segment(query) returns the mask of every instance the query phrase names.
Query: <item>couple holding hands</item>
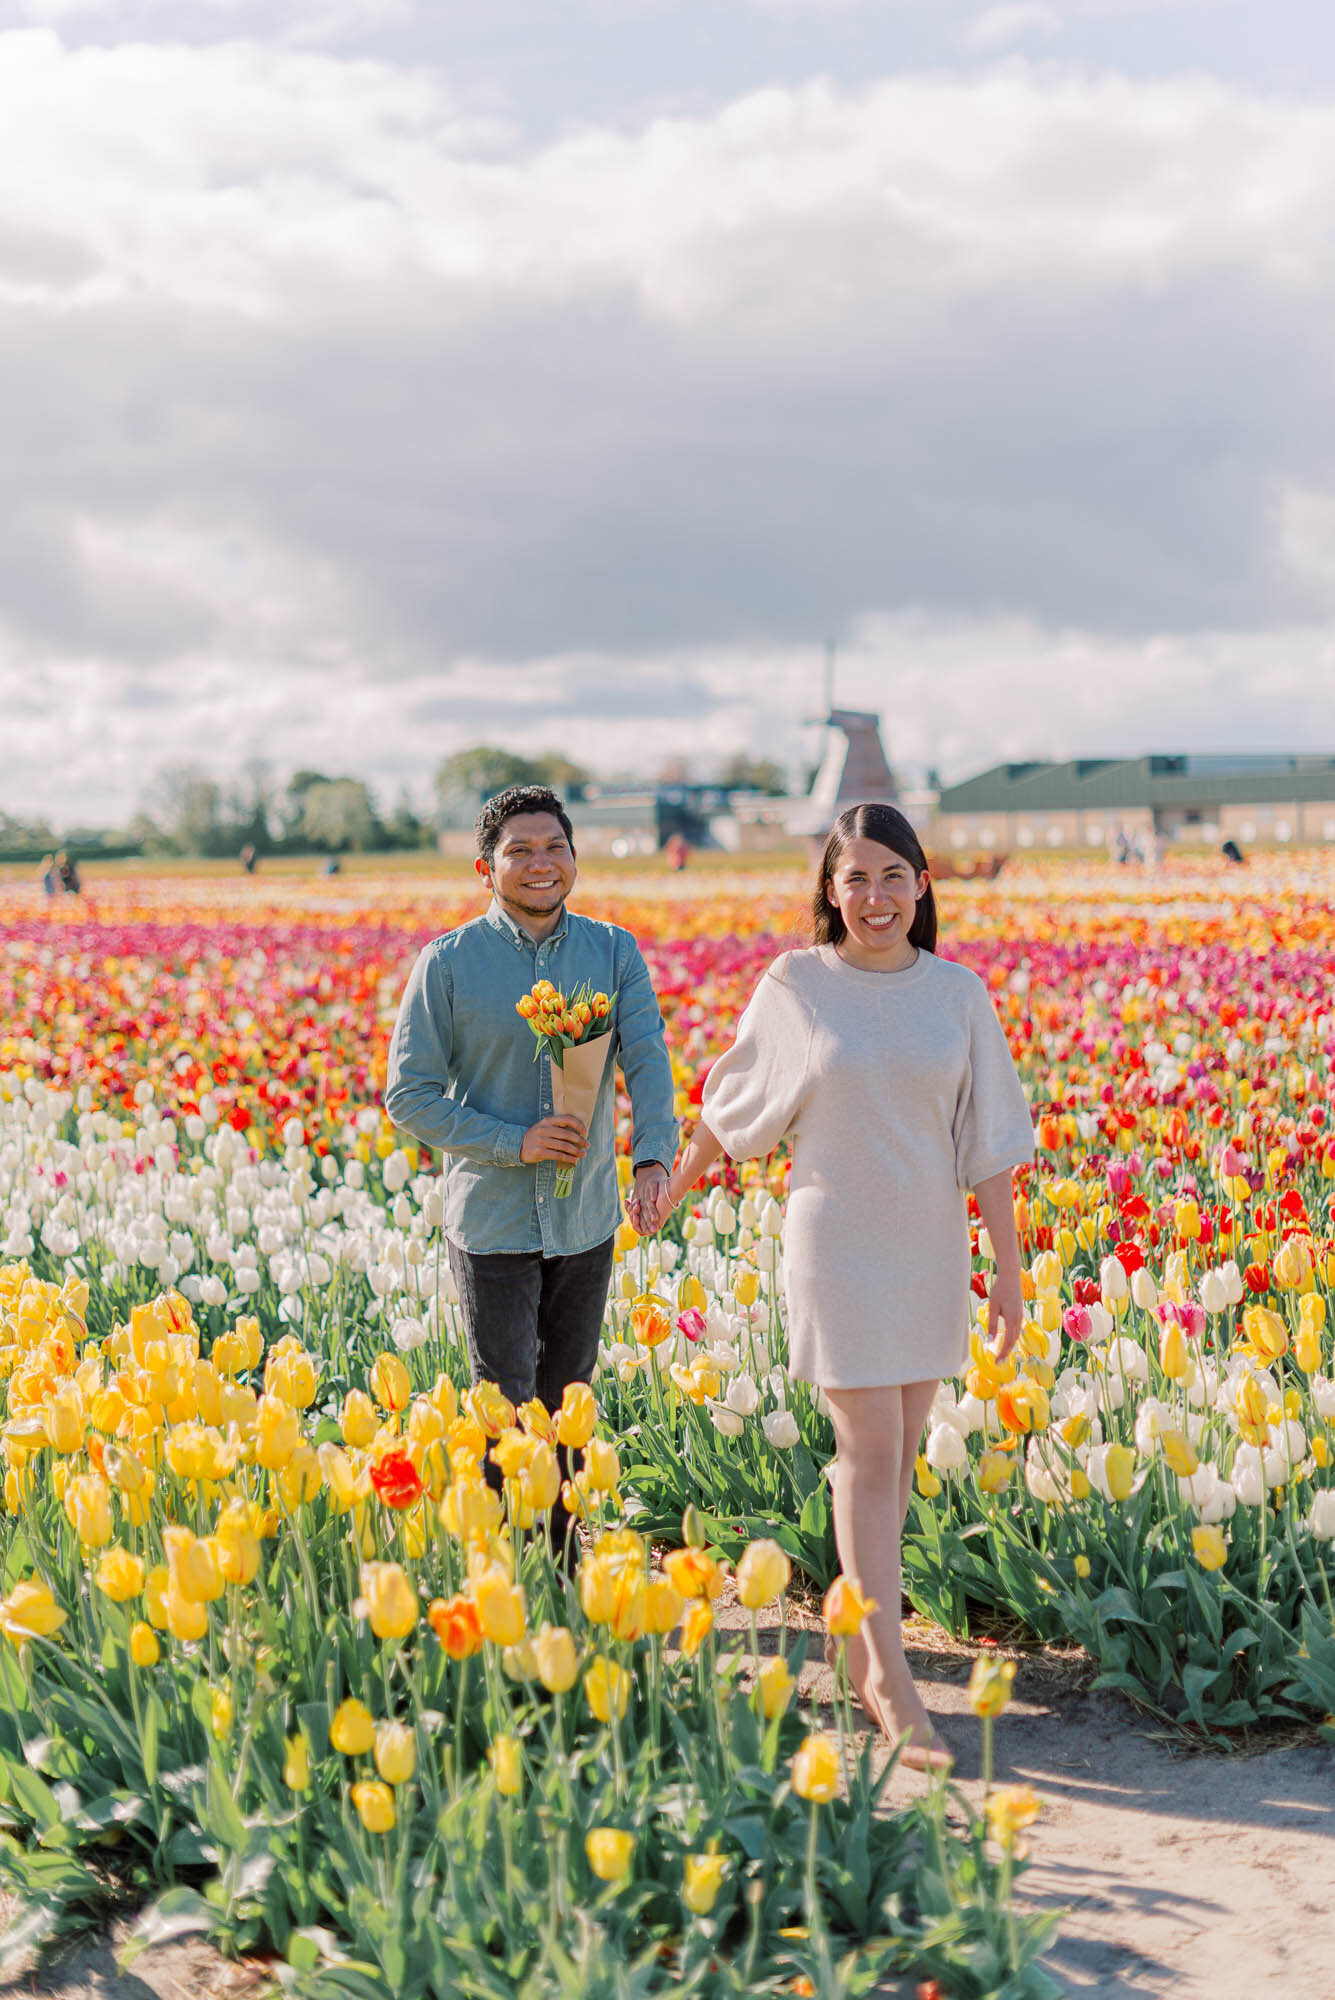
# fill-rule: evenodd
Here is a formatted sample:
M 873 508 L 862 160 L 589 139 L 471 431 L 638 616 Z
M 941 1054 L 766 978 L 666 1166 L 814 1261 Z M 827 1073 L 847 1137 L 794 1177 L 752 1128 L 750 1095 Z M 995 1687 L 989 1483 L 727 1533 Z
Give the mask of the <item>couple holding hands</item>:
M 910 1675 L 900 1627 L 900 1538 L 920 1439 L 939 1380 L 964 1365 L 970 1317 L 967 1193 L 972 1190 L 996 1260 L 988 1313 L 995 1349 L 1008 1354 L 1023 1329 L 1011 1170 L 1034 1153 L 1030 1112 L 985 985 L 972 971 L 936 956 L 937 915 L 924 854 L 908 820 L 886 804 L 851 807 L 829 833 L 813 894 L 811 946 L 782 953 L 766 971 L 704 1090 L 701 1119 L 680 1155 L 663 1022 L 642 955 L 630 933 L 566 909 L 577 867 L 570 820 L 549 789 L 515 787 L 490 799 L 477 819 L 477 872 L 493 896 L 487 913 L 428 944 L 414 965 L 392 1035 L 385 1105 L 395 1124 L 444 1155 L 445 1233 L 475 1380 L 494 1380 L 517 1406 L 535 1395 L 554 1410 L 569 1381 L 589 1381 L 596 1365 L 620 1209 L 614 1154 L 614 1063 L 607 1063 L 590 1125 L 555 1112 L 550 1061 L 515 1010 L 515 999 L 545 978 L 567 995 L 583 985 L 614 995 L 613 1050 L 632 1100 L 635 1171 L 625 1210 L 640 1233 L 653 1233 L 720 1156 L 760 1157 L 794 1134 L 784 1256 L 791 1375 L 823 1389 L 835 1431 L 834 1518 L 841 1567 L 876 1604 L 848 1658 L 854 1684 L 871 1718 L 920 1766 L 946 1757 Z M 574 1165 L 573 1192 L 557 1197 L 557 1173 Z

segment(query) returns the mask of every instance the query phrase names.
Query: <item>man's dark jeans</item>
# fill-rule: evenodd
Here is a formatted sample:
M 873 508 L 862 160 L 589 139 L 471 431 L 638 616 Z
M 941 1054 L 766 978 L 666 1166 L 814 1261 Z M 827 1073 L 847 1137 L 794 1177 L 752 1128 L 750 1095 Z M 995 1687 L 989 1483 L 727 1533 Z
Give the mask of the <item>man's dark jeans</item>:
M 517 1408 L 536 1395 L 550 1412 L 556 1413 L 568 1382 L 589 1382 L 594 1370 L 611 1275 L 614 1241 L 610 1239 L 588 1251 L 545 1258 L 540 1251 L 517 1253 L 471 1253 L 447 1239 L 448 1258 L 458 1291 L 473 1381 L 494 1381 Z M 577 1545 L 568 1536 L 569 1520 L 559 1498 L 550 1515 L 553 1544 L 573 1564 Z M 490 1482 L 499 1486 L 501 1476 L 488 1457 L 486 1469 Z M 557 1447 L 563 1476 L 570 1475 L 565 1447 Z
M 473 1380 L 495 1381 L 516 1407 L 536 1396 L 554 1413 L 569 1381 L 589 1382 L 594 1369 L 612 1269 L 613 1238 L 588 1251 L 545 1258 L 541 1252 L 472 1254 L 447 1239 L 448 1258 L 458 1291 Z

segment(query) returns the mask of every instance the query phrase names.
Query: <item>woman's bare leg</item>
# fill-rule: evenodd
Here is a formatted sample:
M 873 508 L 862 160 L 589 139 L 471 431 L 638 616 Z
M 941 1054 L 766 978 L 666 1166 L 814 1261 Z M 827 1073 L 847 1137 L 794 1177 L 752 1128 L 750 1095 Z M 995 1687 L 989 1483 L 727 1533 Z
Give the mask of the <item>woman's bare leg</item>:
M 836 1540 L 843 1569 L 878 1605 L 863 1626 L 862 1641 L 850 1643 L 849 1672 L 869 1711 L 891 1737 L 912 1730 L 914 1745 L 923 1750 L 937 1740 L 904 1655 L 900 1619 L 901 1579 L 901 1534 L 922 1427 L 936 1387 L 934 1382 L 902 1386 L 826 1392 L 837 1439 L 838 1467 L 833 1483 Z

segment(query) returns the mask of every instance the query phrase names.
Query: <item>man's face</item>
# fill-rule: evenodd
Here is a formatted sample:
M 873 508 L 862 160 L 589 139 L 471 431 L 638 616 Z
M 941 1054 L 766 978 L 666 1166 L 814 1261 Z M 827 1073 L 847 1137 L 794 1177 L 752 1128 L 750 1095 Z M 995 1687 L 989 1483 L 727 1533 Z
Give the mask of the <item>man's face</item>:
M 500 832 L 490 867 L 479 857 L 475 867 L 503 908 L 517 920 L 552 917 L 564 903 L 576 879 L 576 857 L 557 818 L 550 813 L 518 814 L 506 821 Z

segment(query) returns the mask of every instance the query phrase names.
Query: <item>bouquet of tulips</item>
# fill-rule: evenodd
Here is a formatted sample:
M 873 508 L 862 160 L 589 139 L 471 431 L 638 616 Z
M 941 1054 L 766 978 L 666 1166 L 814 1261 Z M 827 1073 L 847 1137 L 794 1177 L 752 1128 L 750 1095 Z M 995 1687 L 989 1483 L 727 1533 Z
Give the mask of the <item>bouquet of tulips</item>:
M 554 1112 L 579 1118 L 588 1130 L 605 1068 L 616 996 L 594 991 L 586 981 L 569 1000 L 548 981 L 539 982 L 515 1004 L 520 1015 L 527 1020 L 536 1038 L 538 1056 L 544 1048 L 550 1056 Z M 574 1167 L 559 1168 L 554 1191 L 556 1198 L 566 1198 L 572 1192 Z

